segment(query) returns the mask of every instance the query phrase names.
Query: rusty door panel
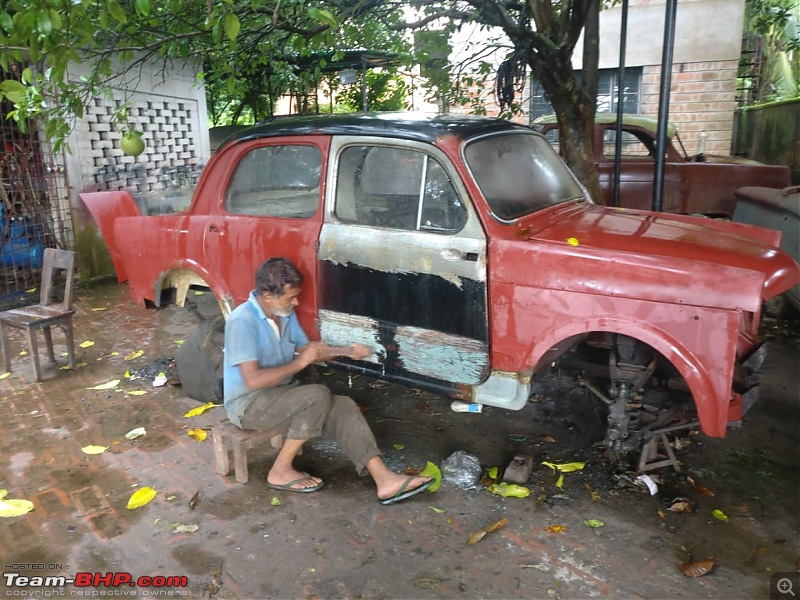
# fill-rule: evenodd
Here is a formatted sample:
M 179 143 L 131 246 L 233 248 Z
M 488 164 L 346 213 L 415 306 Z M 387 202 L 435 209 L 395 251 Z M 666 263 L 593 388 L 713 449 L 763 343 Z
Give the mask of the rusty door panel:
M 375 228 L 330 223 L 323 227 L 319 250 L 320 306 L 320 325 L 322 339 L 331 343 L 347 343 L 349 333 L 341 324 L 347 323 L 356 339 L 374 348 L 386 374 L 401 374 L 407 372 L 463 384 L 477 384 L 488 372 L 488 330 L 483 240 L 406 231 L 385 231 Z M 475 260 L 447 260 L 449 250 L 481 257 Z

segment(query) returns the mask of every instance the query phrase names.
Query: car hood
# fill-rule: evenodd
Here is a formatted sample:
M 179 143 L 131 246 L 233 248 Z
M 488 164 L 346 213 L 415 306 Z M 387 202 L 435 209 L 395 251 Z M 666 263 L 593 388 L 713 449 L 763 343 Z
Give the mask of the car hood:
M 762 301 L 787 290 L 800 281 L 800 267 L 789 255 L 778 249 L 779 234 L 770 230 L 724 221 L 641 211 L 618 209 L 584 204 L 553 218 L 539 229 L 530 226 L 528 240 L 535 241 L 529 248 L 533 269 L 525 270 L 538 285 L 586 293 L 650 299 L 663 302 L 758 311 Z

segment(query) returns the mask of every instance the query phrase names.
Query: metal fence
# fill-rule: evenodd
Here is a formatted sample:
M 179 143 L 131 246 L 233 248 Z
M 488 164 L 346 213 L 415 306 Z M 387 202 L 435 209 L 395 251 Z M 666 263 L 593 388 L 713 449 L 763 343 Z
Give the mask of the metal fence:
M 44 247 L 70 249 L 74 248 L 72 218 L 63 154 L 56 154 L 35 128 L 23 133 L 14 121 L 6 117 L 13 107 L 6 99 L 0 103 L 0 226 L 2 230 L 0 252 L 0 306 L 12 304 L 26 296 L 25 291 L 39 286 Z M 14 73 L 0 72 L 0 81 L 13 77 Z

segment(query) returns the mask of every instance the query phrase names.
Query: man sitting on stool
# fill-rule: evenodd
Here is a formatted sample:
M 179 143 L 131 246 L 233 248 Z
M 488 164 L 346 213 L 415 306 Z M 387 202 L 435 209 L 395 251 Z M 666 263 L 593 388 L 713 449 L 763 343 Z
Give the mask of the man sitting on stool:
M 255 287 L 248 299 L 231 313 L 225 328 L 224 377 L 224 405 L 231 422 L 244 429 L 266 430 L 281 427 L 285 430 L 286 440 L 267 476 L 267 485 L 271 488 L 295 492 L 315 492 L 323 486 L 321 478 L 293 469 L 293 460 L 308 439 L 325 434 L 335 439 L 361 475 L 368 472 L 375 481 L 379 503 L 390 504 L 417 494 L 430 486 L 434 481 L 428 477 L 400 475 L 388 469 L 382 460 L 374 436 L 355 402 L 348 397 L 335 395 L 323 384 L 295 385 L 293 376 L 310 364 L 342 356 L 357 360 L 370 356 L 374 352 L 362 343 L 336 348 L 321 342 L 310 342 L 294 314 L 304 277 L 292 262 L 285 258 L 273 257 L 261 264 L 255 275 Z

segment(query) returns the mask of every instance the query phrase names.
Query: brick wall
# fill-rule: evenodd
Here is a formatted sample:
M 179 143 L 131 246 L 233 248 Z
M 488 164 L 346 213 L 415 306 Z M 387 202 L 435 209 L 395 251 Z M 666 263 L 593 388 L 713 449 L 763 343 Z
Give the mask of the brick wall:
M 738 62 L 734 60 L 673 64 L 669 110 L 669 120 L 676 125 L 687 152 L 692 155 L 697 152 L 700 133 L 706 131 L 705 153 L 727 155 L 731 152 L 733 114 L 735 109 L 735 88 Z M 657 117 L 661 69 L 659 65 L 643 67 L 641 98 L 641 113 Z

